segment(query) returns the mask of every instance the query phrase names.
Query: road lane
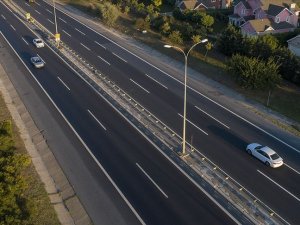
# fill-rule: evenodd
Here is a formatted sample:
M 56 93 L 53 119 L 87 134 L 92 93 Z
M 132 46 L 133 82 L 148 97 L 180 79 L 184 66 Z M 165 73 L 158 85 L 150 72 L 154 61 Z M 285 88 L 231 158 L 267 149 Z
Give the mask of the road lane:
M 220 224 L 225 221 L 230 224 L 233 222 L 215 205 L 186 178 L 180 173 L 158 152 L 114 111 L 93 91 L 66 66 L 47 48 L 39 49 L 38 50 L 20 41 L 20 37 L 29 34 L 19 21 L 14 21 L 16 28 L 21 32 L 16 35 L 4 27 L 8 25 L 0 21 L 2 30 L 26 64 L 31 68 L 28 60 L 31 55 L 38 53 L 42 58 L 46 59 L 47 64 L 42 70 L 33 70 L 34 75 L 64 114 L 68 120 L 77 131 L 98 159 L 115 180 L 118 185 L 146 221 L 150 224 L 157 224 L 161 222 L 164 224 L 193 224 L 197 221 L 201 220 L 205 224 Z M 160 194 L 136 168 L 135 162 L 139 162 L 148 171 L 152 171 L 152 176 L 159 180 L 158 183 L 172 196 L 171 200 L 163 200 Z M 103 130 L 88 113 L 87 109 L 91 109 L 96 118 L 102 118 L 103 124 L 110 132 L 108 133 Z M 71 91 L 66 89 L 57 78 L 58 74 Z M 184 210 L 189 210 L 188 215 L 183 214 Z M 0 4 L 0 8 L 4 13 L 5 9 Z M 167 214 L 160 214 L 163 210 Z M 15 20 L 11 15 L 10 20 Z M 150 156 L 148 152 L 153 152 Z
M 293 200 L 290 201 L 288 195 L 285 204 L 281 204 L 282 200 L 274 199 L 272 194 L 281 192 L 275 187 L 271 186 L 272 192 L 268 191 L 270 184 L 255 173 L 258 164 L 244 154 L 244 148 L 250 142 L 256 141 L 268 145 L 274 149 L 287 160 L 294 159 L 299 159 L 299 155 L 286 150 L 286 146 L 261 132 L 241 119 L 234 116 L 227 111 L 222 110 L 219 106 L 212 104 L 207 98 L 201 98 L 192 91 L 188 90 L 189 101 L 188 108 L 188 112 L 189 120 L 193 121 L 195 125 L 203 129 L 207 130 L 210 137 L 203 138 L 202 134 L 192 126 L 188 126 L 187 139 L 191 141 L 192 135 L 194 140 L 193 144 L 201 150 L 201 152 L 207 155 L 223 169 L 240 182 L 244 186 L 252 191 L 264 201 L 274 207 L 275 211 L 279 212 L 284 209 L 286 205 L 293 204 Z M 126 63 L 122 60 L 118 59 L 113 68 L 110 69 L 99 67 L 99 69 L 109 76 L 119 85 L 156 115 L 160 119 L 167 124 L 179 134 L 181 133 L 181 123 L 178 123 L 178 118 L 177 114 L 181 111 L 182 98 L 180 93 L 172 91 L 172 93 L 166 91 L 155 82 L 143 79 L 142 74 L 149 71 L 141 71 L 135 66 L 141 63 L 134 63 L 136 59 Z M 74 27 L 88 35 L 83 39 L 80 35 L 76 37 L 70 42 L 69 46 L 76 46 L 76 40 L 82 41 L 88 46 L 96 44 L 95 40 L 103 46 L 110 46 L 110 49 L 96 48 L 91 48 L 103 59 L 115 62 L 116 58 L 111 58 L 111 54 L 116 53 L 128 62 L 128 56 L 124 57 L 125 51 L 119 49 L 114 46 L 107 40 L 92 32 L 84 26 L 76 22 L 62 14 L 58 15 L 68 22 L 68 26 L 60 25 L 69 32 L 74 32 Z M 294 176 L 292 171 L 287 170 L 283 173 L 274 173 L 274 179 L 282 181 L 296 193 L 300 193 L 299 187 L 295 187 L 288 177 Z M 127 76 L 135 75 L 134 79 L 147 90 L 152 93 L 156 94 L 156 96 L 145 96 L 128 82 Z M 199 116 L 199 111 L 195 110 L 194 105 L 197 105 L 215 117 L 221 118 L 221 122 L 230 125 L 231 131 L 224 131 L 219 123 L 206 114 Z M 95 65 L 93 56 L 86 52 L 79 50 L 82 55 Z M 183 87 L 178 85 L 171 81 L 172 90 L 179 90 Z M 257 184 L 250 180 L 257 180 L 261 184 L 261 188 L 257 188 Z M 293 208 L 298 209 L 299 205 L 296 202 Z M 299 181 L 299 176 L 296 176 L 295 184 Z M 291 210 L 289 217 L 292 218 L 294 214 Z M 235 169 L 237 168 L 243 168 L 243 170 Z M 214 147 L 211 150 L 212 142 Z M 157 70 L 152 74 L 157 74 Z M 252 175 L 252 179 L 247 178 Z M 236 158 L 234 162 L 231 161 Z

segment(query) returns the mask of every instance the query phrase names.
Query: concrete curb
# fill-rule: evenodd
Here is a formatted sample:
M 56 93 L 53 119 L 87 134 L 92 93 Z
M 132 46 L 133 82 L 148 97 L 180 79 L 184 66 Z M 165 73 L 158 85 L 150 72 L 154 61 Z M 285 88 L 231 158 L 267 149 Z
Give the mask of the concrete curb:
M 26 149 L 31 158 L 33 164 L 41 180 L 45 184 L 45 189 L 48 194 L 50 201 L 54 208 L 61 224 L 66 225 L 71 225 L 75 224 L 81 225 L 92 224 L 92 223 L 88 215 L 77 196 L 67 178 L 64 174 L 48 145 L 46 140 L 43 135 L 43 131 L 38 129 L 37 127 L 15 89 L 8 76 L 9 70 L 6 74 L 6 72 L 0 63 L 0 91 L 14 121 L 18 128 Z M 0 48 L 0 54 L 4 54 L 5 48 Z M 5 57 L 11 57 L 6 51 L 5 53 Z M 20 73 L 22 71 L 16 71 Z

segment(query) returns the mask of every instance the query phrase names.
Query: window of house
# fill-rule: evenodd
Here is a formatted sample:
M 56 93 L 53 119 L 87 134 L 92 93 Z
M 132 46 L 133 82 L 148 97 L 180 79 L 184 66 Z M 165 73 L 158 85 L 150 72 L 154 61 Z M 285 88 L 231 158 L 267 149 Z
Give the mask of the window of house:
M 275 21 L 277 23 L 279 23 L 280 22 L 280 18 L 276 16 Z
M 246 13 L 246 11 L 243 7 L 242 11 L 242 15 L 245 15 Z
M 287 15 L 286 22 L 289 22 L 290 20 L 290 16 L 288 16 Z

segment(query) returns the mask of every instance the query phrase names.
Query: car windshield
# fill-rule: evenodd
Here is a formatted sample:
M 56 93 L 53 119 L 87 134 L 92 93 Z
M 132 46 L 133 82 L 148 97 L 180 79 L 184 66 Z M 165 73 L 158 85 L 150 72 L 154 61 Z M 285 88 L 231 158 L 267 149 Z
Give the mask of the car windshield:
M 278 154 L 274 153 L 275 154 L 271 155 L 272 160 L 275 160 L 280 158 Z
M 42 41 L 40 40 L 35 41 L 38 43 L 42 43 Z
M 41 62 L 41 59 L 37 58 L 35 58 L 34 61 L 38 63 L 39 62 Z

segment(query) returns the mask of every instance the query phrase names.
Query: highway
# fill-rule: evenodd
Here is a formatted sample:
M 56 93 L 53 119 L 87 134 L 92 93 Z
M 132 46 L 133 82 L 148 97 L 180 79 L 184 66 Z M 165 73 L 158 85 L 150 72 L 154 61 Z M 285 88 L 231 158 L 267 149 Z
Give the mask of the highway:
M 294 224 L 300 223 L 300 217 L 299 213 L 300 207 L 300 186 L 300 170 L 299 157 L 300 142 L 299 138 L 290 139 L 283 137 L 274 138 L 265 132 L 272 133 L 266 126 L 260 129 L 250 124 L 244 118 L 234 115 L 240 113 L 233 109 L 227 110 L 195 91 L 189 88 L 187 109 L 188 117 L 187 137 L 189 141 L 193 135 L 193 145 L 225 171 L 287 221 Z M 183 88 L 182 84 L 151 65 L 133 55 L 102 35 L 95 32 L 63 13 L 57 10 L 58 22 L 58 29 L 62 36 L 62 40 L 92 64 L 100 71 L 108 76 L 124 90 L 175 131 L 181 135 L 182 123 L 182 98 Z M 257 142 L 268 146 L 274 149 L 284 158 L 286 165 L 278 169 L 267 168 L 258 161 L 245 154 L 245 146 L 251 142 Z M 30 6 L 23 1 L 16 1 L 24 10 L 30 12 L 33 17 L 54 33 L 55 29 L 54 25 L 53 8 L 42 0 Z M 247 118 L 249 122 L 255 123 L 255 118 Z
M 24 63 L 19 65 L 25 73 L 23 79 L 35 86 L 39 84 L 44 91 L 43 95 L 50 98 L 46 101 L 50 108 L 57 107 L 61 113 L 60 120 L 65 119 L 70 125 L 69 129 L 77 133 L 81 141 L 81 146 L 92 153 L 101 166 L 93 166 L 102 178 L 107 171 L 107 179 L 112 179 L 111 189 L 115 189 L 122 193 L 124 197 L 114 194 L 114 200 L 122 214 L 127 214 L 128 224 L 197 224 L 200 220 L 202 224 L 234 224 L 235 222 L 229 217 L 185 176 L 180 172 L 151 144 L 126 121 L 105 101 L 81 79 L 48 48 L 36 49 L 31 42 L 35 36 L 0 2 L 0 30 Z M 35 69 L 30 63 L 30 57 L 37 54 L 45 61 L 46 65 L 44 69 Z M 103 219 L 97 215 L 98 209 L 89 212 L 94 224 L 100 224 Z M 85 202 L 87 208 L 90 208 L 89 203 Z M 70 151 L 66 154 L 76 154 Z M 127 206 L 132 207 L 131 212 Z M 99 198 L 97 202 L 101 202 L 101 198 Z M 27 67 L 31 72 L 27 71 Z M 76 161 L 73 166 L 76 166 Z

